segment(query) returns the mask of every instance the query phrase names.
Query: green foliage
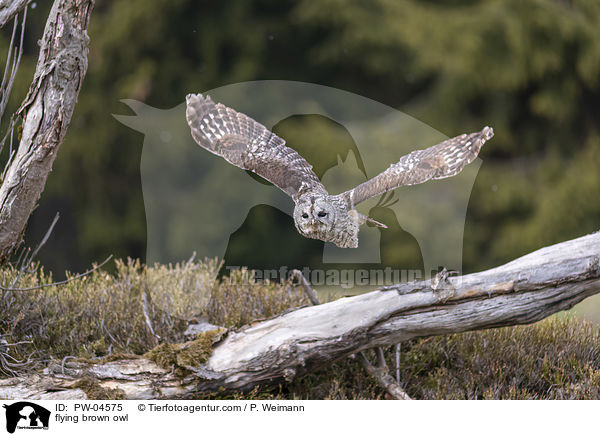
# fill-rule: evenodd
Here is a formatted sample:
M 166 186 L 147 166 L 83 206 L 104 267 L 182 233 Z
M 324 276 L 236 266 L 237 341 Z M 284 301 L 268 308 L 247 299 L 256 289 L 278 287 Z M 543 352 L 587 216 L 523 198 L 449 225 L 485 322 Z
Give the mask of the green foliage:
M 405 111 L 450 136 L 491 124 L 497 135 L 482 151 L 483 162 L 466 218 L 464 270 L 480 269 L 506 261 L 531 249 L 598 229 L 600 218 L 595 199 L 600 189 L 597 168 L 600 131 L 596 114 L 600 112 L 600 8 L 596 0 L 556 1 L 530 0 L 407 0 L 345 1 L 337 0 L 278 2 L 271 0 L 231 0 L 214 4 L 184 0 L 135 0 L 124 2 L 106 0 L 97 5 L 91 20 L 89 68 L 70 129 L 27 235 L 29 241 L 39 241 L 55 211 L 61 211 L 61 220 L 40 258 L 50 271 L 81 270 L 91 262 L 111 254 L 143 258 L 147 239 L 139 167 L 143 137 L 118 123 L 110 113 L 128 113 L 118 100 L 130 97 L 164 109 L 181 103 L 185 94 L 236 82 L 261 79 L 299 80 L 332 86 L 364 95 Z M 29 11 L 25 54 L 9 108 L 17 108 L 31 80 L 47 5 Z M 306 127 L 294 134 L 294 143 L 303 143 L 302 134 L 329 143 L 340 139 Z M 249 247 L 260 245 L 265 252 L 277 251 L 277 245 L 257 234 L 243 241 Z M 404 250 L 385 249 L 388 264 L 406 263 Z M 216 180 L 217 186 L 227 186 L 227 180 Z
M 529 214 L 511 222 L 509 218 L 491 242 L 491 252 L 498 258 L 508 258 L 515 253 L 515 247 L 525 253 L 550 244 L 574 238 L 597 230 L 600 226 L 600 204 L 593 200 L 600 191 L 600 174 L 597 170 L 600 166 L 600 141 L 597 136 L 588 139 L 585 148 L 567 163 L 554 153 L 549 156 L 535 173 L 536 179 L 523 183 L 526 187 L 528 182 L 535 191 L 516 192 L 520 189 L 517 183 L 513 186 L 511 195 L 517 202 L 521 198 L 521 211 L 532 210 Z M 515 216 L 519 217 L 519 210 L 514 210 Z
M 382 96 L 370 92 L 368 84 L 363 92 L 404 110 L 450 136 L 478 129 L 487 124 L 494 127 L 497 136 L 482 151 L 483 164 L 470 201 L 465 234 L 464 266 L 466 270 L 482 269 L 511 259 L 532 249 L 597 230 L 600 222 L 600 213 L 594 205 L 600 185 L 597 175 L 599 123 L 593 114 L 600 112 L 600 29 L 597 25 L 600 9 L 595 0 L 583 0 L 571 2 L 528 0 L 437 1 L 401 0 L 378 0 L 373 2 L 326 0 L 318 3 L 307 0 L 299 3 L 294 13 L 302 22 L 321 30 L 325 36 L 311 51 L 314 62 L 322 67 L 335 65 L 348 72 L 360 71 L 373 83 L 384 83 Z

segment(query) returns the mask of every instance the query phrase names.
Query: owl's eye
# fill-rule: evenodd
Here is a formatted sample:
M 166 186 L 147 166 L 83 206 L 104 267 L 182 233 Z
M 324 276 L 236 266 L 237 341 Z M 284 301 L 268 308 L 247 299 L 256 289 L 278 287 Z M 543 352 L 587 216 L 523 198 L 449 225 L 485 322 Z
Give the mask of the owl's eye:
M 309 217 L 307 213 L 303 213 L 302 216 L 302 218 L 306 218 L 305 219 Z
M 321 211 L 319 212 L 318 213 L 318 217 L 323 217 L 327 216 L 327 212 Z

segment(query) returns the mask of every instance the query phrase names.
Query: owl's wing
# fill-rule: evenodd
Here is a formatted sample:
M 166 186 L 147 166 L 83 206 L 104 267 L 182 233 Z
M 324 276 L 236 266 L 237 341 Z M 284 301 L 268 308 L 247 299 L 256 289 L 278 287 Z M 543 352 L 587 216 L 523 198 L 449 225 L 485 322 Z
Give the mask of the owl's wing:
M 294 199 L 305 192 L 325 190 L 309 163 L 295 151 L 285 145 L 285 141 L 251 118 L 219 103 L 215 103 L 209 96 L 189 94 L 186 98 L 187 105 L 186 116 L 193 137 L 197 143 L 211 152 L 222 157 L 232 164 L 246 170 L 250 170 L 277 186 Z
M 475 159 L 484 143 L 493 137 L 493 128 L 485 127 L 481 132 L 460 135 L 423 150 L 416 150 L 402 157 L 399 162 L 393 164 L 386 170 L 375 177 L 348 191 L 341 194 L 346 200 L 350 207 L 370 198 L 402 186 L 420 184 L 432 179 L 440 179 L 453 176 L 459 173 L 464 167 Z

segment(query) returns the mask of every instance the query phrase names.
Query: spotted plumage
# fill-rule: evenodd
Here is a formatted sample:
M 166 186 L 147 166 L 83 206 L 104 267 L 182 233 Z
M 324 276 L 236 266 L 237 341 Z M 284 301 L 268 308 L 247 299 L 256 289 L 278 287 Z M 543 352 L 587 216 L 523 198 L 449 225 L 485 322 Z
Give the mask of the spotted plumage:
M 331 242 L 341 247 L 358 247 L 358 228 L 367 221 L 382 227 L 386 226 L 357 212 L 354 207 L 361 202 L 402 186 L 418 184 L 433 179 L 439 179 L 454 176 L 475 159 L 484 143 L 493 136 L 493 129 L 487 126 L 480 132 L 458 136 L 426 149 L 413 151 L 383 172 L 353 189 L 337 195 L 330 195 L 314 173 L 310 164 L 295 151 L 285 145 L 285 141 L 249 117 L 199 94 L 191 94 L 186 97 L 187 105 L 186 116 L 193 137 L 198 144 L 236 166 L 253 172 L 276 185 L 292 198 L 295 204 L 294 219 L 297 230 L 306 237 Z

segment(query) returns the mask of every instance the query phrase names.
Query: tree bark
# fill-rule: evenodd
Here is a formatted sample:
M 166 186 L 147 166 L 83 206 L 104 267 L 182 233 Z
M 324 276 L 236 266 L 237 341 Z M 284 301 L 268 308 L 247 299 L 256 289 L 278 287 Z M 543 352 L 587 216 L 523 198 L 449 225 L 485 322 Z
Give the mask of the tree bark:
M 87 59 L 89 39 L 87 31 L 90 16 L 95 0 L 56 0 L 49 15 L 40 45 L 40 52 L 35 74 L 27 95 L 18 112 L 23 118 L 22 135 L 17 152 L 7 165 L 6 174 L 0 189 L 0 260 L 6 259 L 19 243 L 29 217 L 34 209 L 44 187 L 58 150 L 64 139 L 87 68 Z
M 0 0 L 0 27 L 2 27 L 29 4 L 33 0 Z
M 0 398 L 86 398 L 86 391 L 76 387 L 81 378 L 93 379 L 106 392 L 119 392 L 122 397 L 131 399 L 174 398 L 222 390 L 244 390 L 259 385 L 276 383 L 303 375 L 333 361 L 368 348 L 391 345 L 411 338 L 530 323 L 540 320 L 551 314 L 571 307 L 585 298 L 600 291 L 600 233 L 596 233 L 541 249 L 497 268 L 469 275 L 395 285 L 357 296 L 344 298 L 325 304 L 301 308 L 230 333 L 214 346 L 211 358 L 193 375 L 180 380 L 170 369 L 163 369 L 150 360 L 139 358 L 94 364 L 71 361 L 63 365 L 53 365 L 40 376 L 0 380 Z

